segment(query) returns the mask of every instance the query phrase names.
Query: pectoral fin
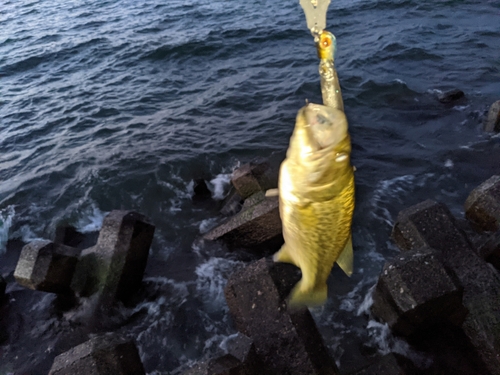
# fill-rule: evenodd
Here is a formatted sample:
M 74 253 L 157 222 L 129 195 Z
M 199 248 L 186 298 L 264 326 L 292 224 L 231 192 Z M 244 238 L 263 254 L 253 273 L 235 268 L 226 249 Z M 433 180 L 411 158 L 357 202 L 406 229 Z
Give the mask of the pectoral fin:
M 268 197 L 274 197 L 279 196 L 279 189 L 275 188 L 276 189 L 270 189 L 265 192 L 265 196 Z
M 351 276 L 353 272 L 353 254 L 352 239 L 352 235 L 350 235 L 347 243 L 344 249 L 336 261 L 337 263 L 340 267 L 346 274 L 346 275 Z

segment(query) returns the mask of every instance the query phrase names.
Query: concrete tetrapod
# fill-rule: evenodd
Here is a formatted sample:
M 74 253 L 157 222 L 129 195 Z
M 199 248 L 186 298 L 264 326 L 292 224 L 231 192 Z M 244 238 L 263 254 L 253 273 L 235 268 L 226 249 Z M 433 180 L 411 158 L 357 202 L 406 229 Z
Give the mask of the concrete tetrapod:
M 500 375 L 500 274 L 477 255 L 464 233 L 459 227 L 455 219 L 445 205 L 428 200 L 400 212 L 392 233 L 392 237 L 401 250 L 410 250 L 422 247 L 430 247 L 439 252 L 441 260 L 446 268 L 454 273 L 463 287 L 463 305 L 470 311 L 461 327 L 483 362 L 492 375 Z
M 289 310 L 285 300 L 293 287 L 300 278 L 297 268 L 293 265 L 281 263 L 274 263 L 270 258 L 264 258 L 235 273 L 229 278 L 225 291 L 226 300 L 235 326 L 242 333 L 250 337 L 254 342 L 256 351 L 263 364 L 263 370 L 259 373 L 297 375 L 301 374 L 318 375 L 329 375 L 338 374 L 338 369 L 328 353 L 321 336 L 308 309 Z
M 96 337 L 63 353 L 56 357 L 48 375 L 144 375 L 145 373 L 138 351 L 133 341 L 107 334 Z
M 95 296 L 97 303 L 92 304 L 96 312 L 99 308 L 104 311 L 117 301 L 124 301 L 140 288 L 154 233 L 154 226 L 149 223 L 145 216 L 132 211 L 122 211 L 114 210 L 106 216 L 96 245 L 81 251 L 71 247 L 46 241 L 35 241 L 25 246 L 22 250 L 14 275 L 18 283 L 29 288 L 59 294 L 70 294 L 82 298 Z

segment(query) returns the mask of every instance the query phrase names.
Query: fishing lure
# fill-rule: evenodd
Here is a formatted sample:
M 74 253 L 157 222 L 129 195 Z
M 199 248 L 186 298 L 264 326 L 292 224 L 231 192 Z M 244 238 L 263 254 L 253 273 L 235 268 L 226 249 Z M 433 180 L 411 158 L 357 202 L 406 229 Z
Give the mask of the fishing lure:
M 330 107 L 344 111 L 343 101 L 339 82 L 336 70 L 334 64 L 334 57 L 336 49 L 336 38 L 330 31 L 323 30 L 317 39 L 316 43 L 319 59 L 320 57 L 319 70 L 323 104 Z

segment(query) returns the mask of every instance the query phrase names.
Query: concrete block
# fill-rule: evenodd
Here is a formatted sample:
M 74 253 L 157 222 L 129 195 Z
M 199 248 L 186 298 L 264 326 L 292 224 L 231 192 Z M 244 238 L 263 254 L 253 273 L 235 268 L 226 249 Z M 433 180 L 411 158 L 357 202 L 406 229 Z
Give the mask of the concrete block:
M 490 263 L 498 270 L 500 270 L 500 231 L 490 236 L 482 246 L 478 250 L 479 254 L 486 262 Z
M 258 373 L 256 373 L 247 371 L 239 360 L 230 354 L 228 354 L 203 362 L 195 364 L 193 367 L 183 373 L 183 375 L 254 375 Z
M 115 210 L 108 214 L 104 219 L 97 243 L 94 247 L 84 250 L 78 263 L 71 286 L 79 296 L 87 296 L 99 292 L 99 305 L 106 307 L 118 300 L 124 301 L 140 288 L 154 233 L 155 227 L 149 223 L 145 216 L 132 211 L 121 211 Z
M 238 333 L 238 334 L 227 342 L 227 352 L 231 355 L 238 359 L 241 363 L 241 370 L 250 375 L 251 374 L 259 374 L 263 372 L 263 364 L 259 357 L 254 343 L 252 339 L 242 333 Z
M 241 196 L 236 190 L 237 189 L 232 188 L 228 194 L 222 202 L 222 206 L 220 210 L 221 214 L 225 216 L 231 216 L 236 214 L 241 211 L 244 200 Z
M 80 250 L 59 244 L 55 244 L 49 241 L 35 241 L 24 246 L 21 252 L 14 274 L 16 281 L 20 284 L 30 289 L 63 294 L 72 294 L 70 285 L 78 260 Z
M 5 296 L 6 286 L 6 282 L 4 278 L 0 275 L 0 305 L 1 305 L 3 301 Z
M 448 91 L 440 93 L 438 96 L 438 100 L 442 103 L 450 103 L 458 100 L 464 97 L 465 95 L 463 91 L 458 89 L 453 89 Z
M 466 216 L 474 225 L 477 228 L 484 231 L 495 231 L 500 230 L 500 175 L 493 176 L 473 190 L 468 197 L 465 203 L 465 208 Z
M 126 302 L 140 288 L 155 229 L 144 216 L 132 211 L 113 211 L 105 217 L 96 245 L 83 250 L 47 241 L 35 241 L 23 247 L 14 275 L 18 283 L 28 288 L 48 292 L 59 294 L 61 305 L 67 310 L 77 301 L 74 297 L 84 298 L 97 294 L 92 304 L 94 315 L 90 314 L 96 324 L 101 325 L 110 314 L 108 308 L 118 301 Z M 59 230 L 56 239 L 63 242 L 72 242 L 74 238 L 72 229 L 65 228 Z M 98 310 L 104 314 L 97 314 Z
M 484 131 L 489 132 L 500 132 L 500 100 L 499 100 L 494 103 L 491 106 L 488 113 L 486 120 L 484 124 Z
M 420 373 L 413 363 L 408 359 L 398 354 L 394 353 L 391 353 L 384 356 L 379 360 L 373 364 L 359 372 L 354 375 L 415 375 Z
M 204 235 L 203 239 L 211 241 L 218 240 L 222 240 L 231 248 L 236 248 L 241 247 L 246 248 L 265 247 L 267 243 L 272 243 L 275 248 L 274 250 L 278 250 L 280 245 L 283 243 L 281 221 L 279 214 L 279 206 L 278 197 L 272 197 L 270 198 L 265 198 L 258 203 L 241 211 Z
M 97 232 L 83 233 L 78 232 L 75 227 L 66 224 L 62 224 L 57 227 L 55 232 L 54 241 L 52 242 L 75 248 L 82 250 L 91 247 L 95 245 L 97 241 L 98 234 Z
M 266 189 L 265 173 L 269 168 L 269 162 L 263 158 L 257 158 L 251 162 L 243 165 L 233 171 L 231 182 L 240 196 L 244 199 L 254 194 L 259 191 Z
M 100 335 L 57 356 L 48 375 L 140 375 L 145 374 L 145 372 L 136 347 L 133 341 L 120 338 L 110 335 Z
M 447 272 L 438 258 L 438 254 L 431 249 L 422 248 L 416 250 L 403 253 L 397 256 L 391 261 L 385 264 L 373 294 L 373 300 L 372 313 L 379 318 L 388 323 L 392 331 L 399 335 L 408 336 L 418 330 L 423 329 L 437 323 L 449 321 L 453 324 L 461 325 L 468 311 L 462 305 L 463 288 L 454 275 Z
M 396 223 L 393 229 L 392 237 L 402 250 L 408 250 L 426 246 L 437 250 L 441 255 L 441 259 L 446 268 L 453 271 L 464 288 L 463 297 L 463 304 L 469 311 L 462 327 L 466 335 L 488 369 L 493 375 L 500 375 L 500 274 L 481 259 L 472 248 L 463 231 L 459 229 L 453 216 L 445 205 L 428 200 L 400 212 Z
M 259 373 L 274 374 L 286 374 L 290 375 L 299 374 L 337 374 L 338 370 L 330 357 L 320 334 L 308 309 L 288 310 L 286 299 L 292 288 L 300 278 L 298 268 L 289 264 L 275 263 L 270 259 L 264 258 L 235 273 L 229 278 L 225 291 L 226 298 L 234 324 L 239 331 L 248 336 L 253 340 L 258 355 L 263 364 L 263 370 Z
M 236 358 L 229 354 L 227 354 L 220 357 L 210 360 L 207 367 L 208 375 L 247 375 L 246 371 L 244 370 L 241 362 Z

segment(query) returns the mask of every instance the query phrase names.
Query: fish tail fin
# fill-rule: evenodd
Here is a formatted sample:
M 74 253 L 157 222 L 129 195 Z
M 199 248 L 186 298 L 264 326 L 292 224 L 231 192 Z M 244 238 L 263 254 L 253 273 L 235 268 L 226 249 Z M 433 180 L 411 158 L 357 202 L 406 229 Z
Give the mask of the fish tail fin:
M 340 267 L 346 274 L 346 275 L 350 277 L 352 275 L 353 271 L 353 254 L 352 239 L 352 235 L 350 235 L 346 245 L 344 249 L 341 253 L 336 262 Z
M 326 283 L 319 288 L 315 288 L 307 290 L 304 290 L 304 281 L 300 280 L 294 288 L 290 294 L 288 301 L 288 306 L 292 308 L 309 307 L 315 307 L 323 305 L 327 299 L 327 287 Z
M 284 244 L 280 249 L 280 250 L 273 255 L 273 261 L 276 262 L 280 262 L 289 263 L 295 265 L 297 265 L 296 264 L 290 254 L 286 246 L 286 244 Z

